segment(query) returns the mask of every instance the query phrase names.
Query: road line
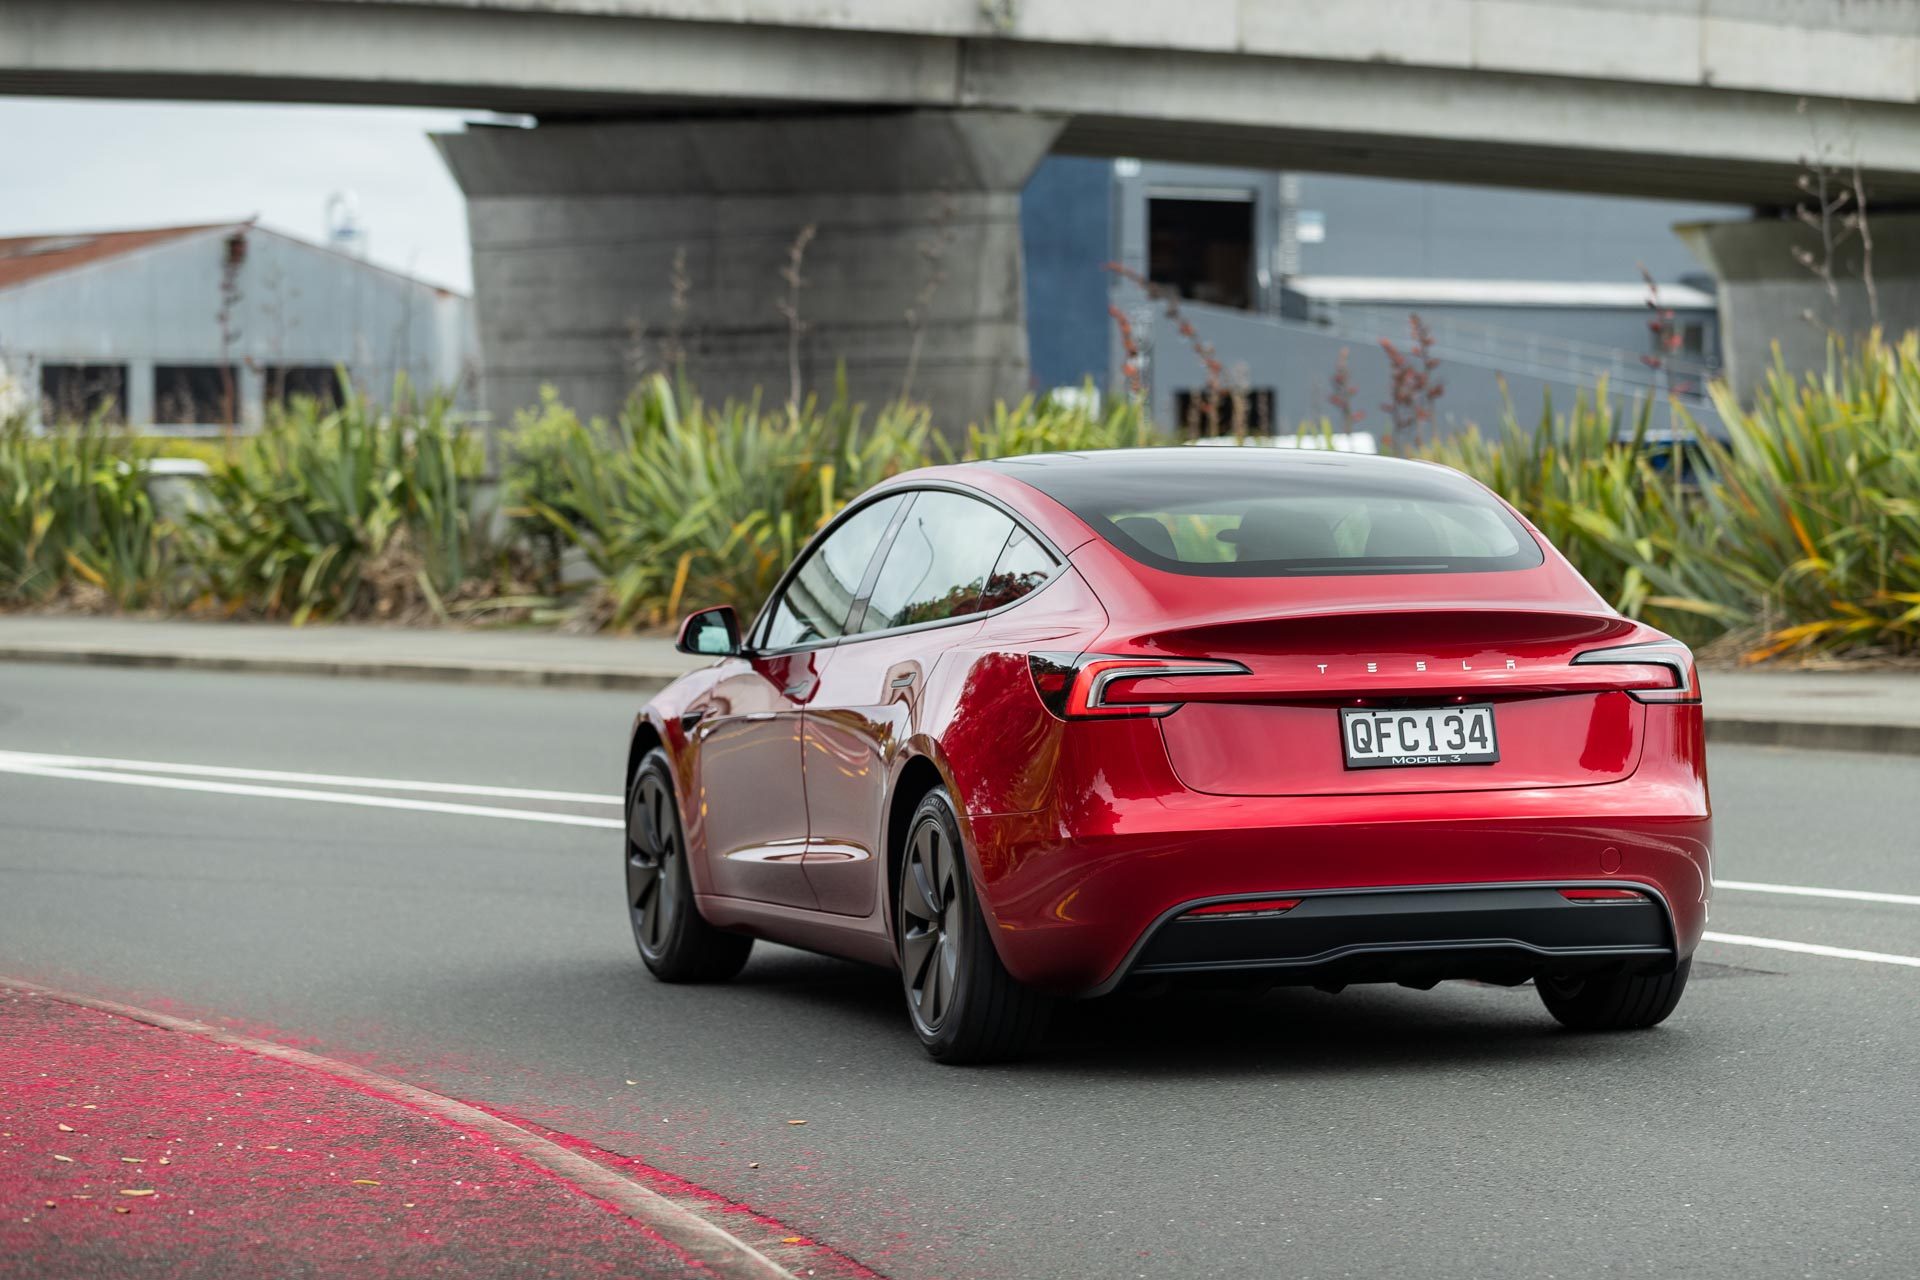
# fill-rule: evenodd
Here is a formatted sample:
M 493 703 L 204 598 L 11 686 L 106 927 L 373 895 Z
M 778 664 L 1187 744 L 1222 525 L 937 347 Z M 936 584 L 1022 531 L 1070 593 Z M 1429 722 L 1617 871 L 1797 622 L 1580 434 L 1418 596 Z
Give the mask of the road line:
M 619 795 L 327 774 L 0 750 L 0 772 L 267 798 L 292 799 L 610 829 L 623 827 L 621 820 L 537 811 L 281 787 L 195 782 L 190 778 L 233 779 L 270 783 L 294 783 L 430 793 L 587 804 L 620 804 Z M 1717 879 L 1714 888 L 1724 890 L 1920 907 L 1920 895 Z M 178 774 L 186 777 L 139 776 Z
M 322 1074 L 462 1129 L 481 1134 L 581 1194 L 594 1198 L 667 1240 L 726 1280 L 793 1280 L 793 1274 L 755 1248 L 694 1211 L 582 1155 L 497 1116 L 441 1094 L 317 1054 L 133 1006 L 45 987 L 34 983 L 0 976 L 0 989 L 13 989 L 108 1013 L 168 1031 L 187 1034 Z
M 1738 891 L 1802 896 L 1903 905 L 1920 906 L 1920 895 L 1912 895 L 1869 891 L 1812 887 L 1715 879 L 1713 883 L 1716 890 L 1727 889 Z
M 622 829 L 625 824 L 621 819 L 433 801 L 233 783 L 33 765 L 0 759 L 0 773 L 253 797 L 302 800 L 373 808 L 403 810 L 608 829 Z
M 265 782 L 352 786 L 383 790 L 483 796 L 507 799 L 545 800 L 564 803 L 621 804 L 622 796 L 590 793 L 297 772 L 247 769 L 228 767 L 0 750 L 0 761 L 60 767 L 160 773 Z
M 1883 953 L 1743 935 L 1727 934 L 1709 931 L 1702 935 L 1704 941 L 1741 946 L 1746 946 L 1843 959 L 1848 959 L 1908 967 L 1920 968 L 1920 957 Z

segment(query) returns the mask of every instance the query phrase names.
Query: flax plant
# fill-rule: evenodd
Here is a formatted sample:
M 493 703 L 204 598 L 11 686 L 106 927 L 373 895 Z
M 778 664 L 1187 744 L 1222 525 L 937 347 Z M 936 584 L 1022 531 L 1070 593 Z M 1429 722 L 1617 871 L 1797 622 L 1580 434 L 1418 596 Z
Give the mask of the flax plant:
M 101 418 L 35 435 L 21 416 L 0 424 L 0 604 L 21 605 L 109 603 L 124 610 L 169 604 L 179 585 L 173 531 L 156 510 L 148 490 L 149 452 L 138 439 L 109 425 Z
M 477 500 L 478 452 L 455 425 L 448 400 L 436 396 L 411 412 L 384 411 L 351 394 L 337 409 L 300 397 L 255 435 L 236 442 L 231 458 L 215 464 L 209 479 L 209 503 L 189 518 L 196 536 L 193 545 L 211 599 L 228 612 L 287 619 L 298 625 L 310 620 L 405 616 L 425 609 L 441 615 L 444 598 L 485 567 L 484 524 Z
M 725 602 L 753 609 L 806 540 L 850 499 L 873 483 L 926 459 L 931 426 L 925 407 L 903 402 L 885 407 L 869 426 L 840 379 L 834 398 L 823 406 L 814 397 L 772 412 L 755 399 L 711 404 L 659 374 L 642 383 L 615 422 L 571 423 L 552 457 L 560 480 L 554 492 L 528 501 L 579 547 L 602 580 L 587 608 L 588 620 L 619 629 L 666 624 L 690 604 Z
M 1698 502 L 1684 478 L 1685 458 L 1680 443 L 1649 443 L 1652 401 L 1642 401 L 1625 414 L 1602 381 L 1592 394 L 1580 393 L 1569 412 L 1557 414 L 1549 397 L 1533 424 L 1523 424 L 1508 403 L 1498 433 L 1486 436 L 1478 427 L 1422 446 L 1414 455 L 1452 466 L 1479 479 L 1525 514 L 1613 607 L 1690 640 L 1709 640 L 1744 616 L 1738 596 L 1701 555 Z
M 1706 522 L 1712 533 L 1699 547 L 1709 571 L 1731 583 L 1746 603 L 1744 656 L 1752 662 L 1782 656 L 1920 657 L 1920 334 L 1889 343 L 1876 332 L 1852 346 L 1830 339 L 1825 370 L 1797 380 L 1778 358 L 1748 410 L 1723 385 L 1714 389 L 1715 401 L 1730 431 L 1727 443 L 1707 445 L 1715 481 L 1705 486 Z

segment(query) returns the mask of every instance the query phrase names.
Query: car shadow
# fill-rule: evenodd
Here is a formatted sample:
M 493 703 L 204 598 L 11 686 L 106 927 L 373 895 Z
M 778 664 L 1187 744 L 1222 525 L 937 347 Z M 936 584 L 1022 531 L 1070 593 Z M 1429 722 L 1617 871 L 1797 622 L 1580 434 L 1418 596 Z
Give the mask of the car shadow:
M 1650 1053 L 1680 1052 L 1685 1035 L 1580 1036 L 1562 1031 L 1530 990 L 1454 982 L 1423 992 L 1388 986 L 1354 986 L 1335 996 L 1308 988 L 1278 988 L 1266 992 L 1177 987 L 1157 996 L 1126 995 L 1059 1003 L 1044 1046 L 1025 1061 L 976 1069 L 1033 1078 L 1162 1075 L 1177 1077 L 1354 1075 L 1525 1063 L 1605 1062 L 1616 1055 L 1644 1063 Z M 622 1014 L 610 1024 L 596 1017 L 594 1035 L 618 1034 L 607 1027 L 673 1025 L 699 1028 L 703 1059 L 719 1053 L 747 1060 L 795 1060 L 863 1068 L 947 1070 L 927 1059 L 907 1025 L 896 975 L 889 970 L 763 945 L 738 979 L 713 986 L 670 986 L 654 982 L 635 962 L 614 961 L 590 974 L 570 972 L 563 982 L 570 996 L 593 1008 Z M 556 1012 L 558 1003 L 544 999 L 523 972 L 517 980 L 532 1006 Z M 663 1036 L 656 1051 L 670 1058 L 683 1050 Z M 552 1033 L 578 1037 L 584 1028 L 554 1023 Z

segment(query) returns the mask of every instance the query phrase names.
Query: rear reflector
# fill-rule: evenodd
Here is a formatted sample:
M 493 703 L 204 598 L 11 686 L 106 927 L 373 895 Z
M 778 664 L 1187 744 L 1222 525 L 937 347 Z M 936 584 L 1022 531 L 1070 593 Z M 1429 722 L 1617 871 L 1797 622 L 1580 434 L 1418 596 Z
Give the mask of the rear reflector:
M 1637 890 L 1606 888 L 1567 888 L 1559 890 L 1563 897 L 1571 901 L 1585 903 L 1614 903 L 1644 900 L 1644 895 Z
M 1209 917 L 1213 918 L 1280 914 L 1298 905 L 1300 899 L 1262 899 L 1218 903 L 1195 908 L 1183 913 L 1183 918 L 1198 917 Z

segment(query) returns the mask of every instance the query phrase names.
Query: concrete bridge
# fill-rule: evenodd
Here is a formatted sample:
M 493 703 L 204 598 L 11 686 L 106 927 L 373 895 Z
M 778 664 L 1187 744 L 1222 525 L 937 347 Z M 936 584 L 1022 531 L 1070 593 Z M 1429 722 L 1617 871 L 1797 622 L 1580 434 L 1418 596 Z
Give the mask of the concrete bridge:
M 1762 211 L 1757 223 L 1696 232 L 1701 252 L 1723 276 L 1730 361 L 1738 378 L 1818 292 L 1790 252 L 1799 231 L 1779 218 L 1811 153 L 1859 170 L 1882 210 L 1920 203 L 1920 6 L 1899 0 L 410 0 L 10 0 L 0 8 L 0 92 L 438 105 L 534 114 L 538 129 L 478 128 L 439 141 L 468 197 L 489 397 L 500 408 L 528 399 L 537 378 L 553 377 L 585 405 L 614 402 L 634 352 L 684 343 L 708 389 L 784 388 L 795 334 L 805 377 L 818 387 L 843 356 L 862 395 L 886 395 L 907 379 L 956 418 L 1025 386 L 1017 221 L 1018 189 L 1047 150 L 1737 202 Z M 1920 226 L 1890 215 L 1876 227 L 1883 315 L 1892 322 L 1920 322 Z M 809 225 L 797 327 L 775 308 L 792 243 Z M 1862 290 L 1842 284 L 1841 322 L 1860 323 Z

